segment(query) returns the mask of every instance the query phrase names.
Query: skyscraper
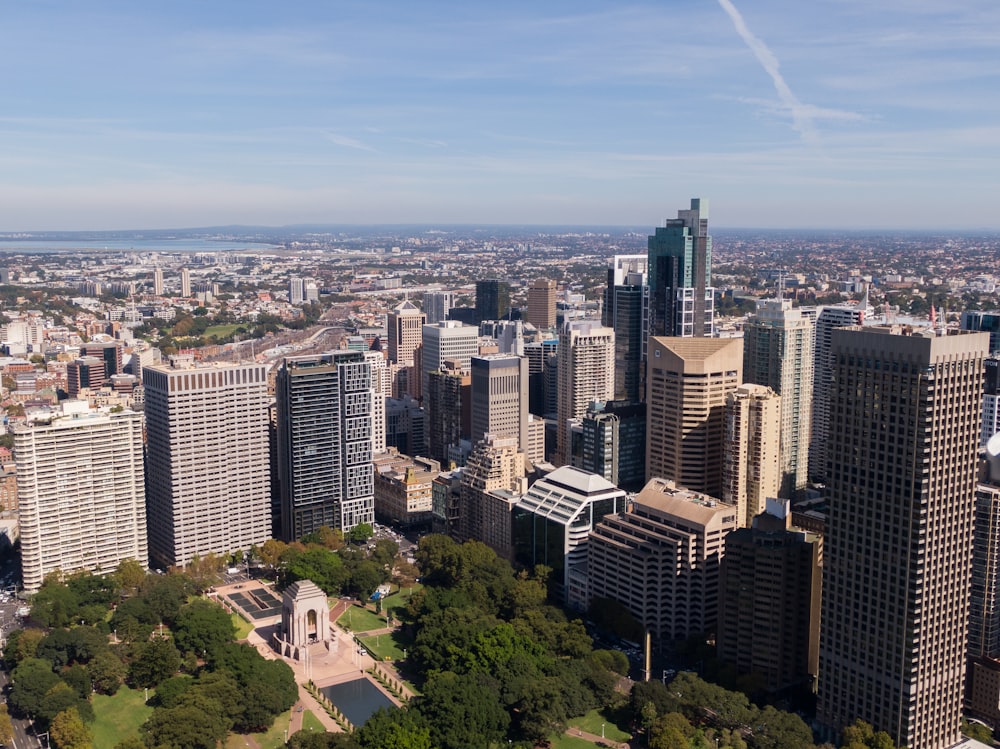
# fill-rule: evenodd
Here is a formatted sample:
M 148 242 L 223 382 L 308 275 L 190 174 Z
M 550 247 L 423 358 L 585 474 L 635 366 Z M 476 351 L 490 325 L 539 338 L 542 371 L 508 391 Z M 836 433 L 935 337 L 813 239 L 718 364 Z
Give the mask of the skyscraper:
M 829 434 L 830 412 L 830 395 L 833 383 L 834 363 L 831 341 L 832 331 L 836 328 L 862 324 L 865 318 L 865 305 L 859 306 L 826 306 L 821 309 L 817 318 L 815 327 L 813 388 L 811 433 L 809 451 L 809 476 L 820 482 L 824 482 L 827 474 L 827 445 Z
M 780 484 L 781 399 L 770 387 L 745 383 L 727 395 L 725 415 L 726 422 L 722 501 L 737 507 L 739 528 L 749 528 L 756 516 L 765 511 L 767 499 L 777 497 Z
M 791 498 L 795 491 L 806 488 L 808 478 L 808 458 L 811 423 L 813 386 L 814 321 L 792 305 L 790 300 L 768 299 L 760 303 L 756 314 L 750 317 L 744 327 L 744 357 L 743 372 L 745 382 L 769 386 L 781 396 L 781 478 L 780 496 Z
M 615 360 L 615 398 L 620 400 L 639 401 L 644 399 L 642 369 L 649 309 L 648 262 L 647 255 L 615 255 L 609 264 L 607 285 L 604 295 L 602 318 L 603 325 L 614 328 L 616 341 Z
M 648 251 L 650 298 L 650 335 L 689 337 L 712 336 L 714 328 L 714 289 L 710 287 L 711 265 L 711 238 L 708 234 L 708 200 L 692 198 L 690 210 L 678 210 L 678 219 L 669 219 L 648 238 Z
M 293 305 L 301 305 L 305 299 L 305 278 L 294 276 L 289 279 L 289 303 Z
M 180 271 L 180 275 L 181 297 L 188 298 L 191 296 L 191 290 L 190 271 L 186 268 L 182 268 Z
M 613 399 L 615 334 L 613 329 L 601 326 L 595 320 L 567 322 L 560 332 L 558 348 L 558 390 L 557 465 L 567 465 L 570 461 L 569 420 L 583 418 L 590 403 L 596 400 L 606 401 Z
M 276 384 L 278 460 L 278 472 L 281 490 L 281 514 L 282 536 L 286 541 L 296 540 L 322 526 L 348 531 L 356 525 L 374 521 L 372 445 L 372 400 L 373 392 L 371 366 L 363 352 L 337 351 L 322 354 L 287 358 L 279 371 Z
M 423 309 L 426 316 L 426 324 L 435 324 L 448 319 L 449 311 L 453 305 L 453 293 L 448 291 L 440 292 L 425 292 L 423 299 Z
M 507 354 L 485 355 L 471 358 L 471 438 L 474 443 L 488 434 L 513 437 L 517 442 L 518 449 L 526 451 L 528 444 L 527 432 L 528 410 L 528 362 L 526 358 Z
M 556 300 L 557 286 L 555 280 L 539 278 L 528 289 L 528 302 L 527 321 L 541 331 L 547 330 L 556 327 Z
M 457 445 L 463 437 L 467 439 L 471 432 L 470 396 L 471 384 L 471 376 L 468 370 L 454 369 L 446 362 L 441 369 L 429 373 L 429 383 L 426 395 L 427 436 L 430 457 L 444 465 L 448 465 L 448 453 L 450 445 Z
M 661 478 L 673 481 L 678 486 L 721 499 L 722 491 L 726 397 L 742 383 L 743 339 L 652 337 L 648 341 L 646 471 L 648 479 Z
M 391 380 L 385 358 L 380 351 L 364 351 L 365 360 L 370 364 L 372 380 L 372 448 L 374 453 L 379 453 L 386 450 L 386 399 L 391 397 Z
M 991 438 L 1000 431 L 1000 358 L 992 356 L 985 361 L 984 383 L 983 414 L 980 444 L 984 448 Z
M 940 336 L 897 326 L 839 328 L 831 333 L 836 372 L 830 402 L 829 513 L 825 538 L 818 719 L 836 732 L 859 717 L 911 749 L 945 749 L 959 743 L 971 566 L 969 546 L 972 530 L 984 358 L 988 349 L 988 335 L 976 333 Z
M 396 363 L 407 366 L 412 366 L 414 361 L 414 350 L 421 345 L 423 337 L 422 329 L 426 321 L 426 317 L 415 304 L 406 300 L 394 308 L 387 316 L 388 353 L 390 362 Z
M 122 560 L 130 558 L 145 566 L 148 559 L 141 414 L 130 411 L 107 415 L 88 412 L 85 403 L 66 401 L 62 410 L 43 421 L 19 425 L 14 429 L 24 586 L 29 593 L 39 589 L 46 574 L 58 570 L 67 573 L 82 570 L 101 573 L 111 573 Z
M 153 293 L 157 296 L 162 296 L 164 289 L 164 281 L 162 268 L 156 267 L 153 272 Z
M 475 313 L 476 325 L 485 320 L 500 320 L 507 317 L 510 310 L 510 284 L 505 281 L 492 279 L 476 281 L 476 296 Z
M 423 345 L 421 357 L 422 380 L 420 392 L 427 392 L 429 373 L 440 369 L 446 361 L 452 361 L 460 370 L 470 367 L 471 358 L 479 353 L 479 332 L 477 327 L 464 325 L 457 321 L 449 320 L 433 325 L 423 325 Z
M 163 567 L 186 565 L 194 555 L 226 554 L 258 544 L 270 537 L 270 468 L 268 438 L 268 415 L 267 366 L 257 363 L 196 365 L 191 356 L 173 356 L 168 364 L 143 368 L 147 438 L 147 500 L 150 558 Z

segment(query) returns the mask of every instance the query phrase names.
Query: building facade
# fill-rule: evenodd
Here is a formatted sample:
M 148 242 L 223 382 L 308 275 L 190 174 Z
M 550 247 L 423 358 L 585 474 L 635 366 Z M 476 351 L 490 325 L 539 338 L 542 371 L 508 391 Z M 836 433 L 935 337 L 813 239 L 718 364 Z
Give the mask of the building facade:
M 727 395 L 725 414 L 725 445 L 722 500 L 737 507 L 738 523 L 741 528 L 750 527 L 754 518 L 765 511 L 767 499 L 778 497 L 781 479 L 780 461 L 781 411 L 781 399 L 770 387 L 745 383 Z
M 628 512 L 605 516 L 590 535 L 588 567 L 591 598 L 611 598 L 622 604 L 658 640 L 665 643 L 695 635 L 701 636 L 715 631 L 718 607 L 719 565 L 724 553 L 726 534 L 737 527 L 735 509 L 702 494 L 688 491 L 662 479 L 652 479 L 636 496 Z
M 477 325 L 485 320 L 500 320 L 506 318 L 510 311 L 510 286 L 509 282 L 494 279 L 476 281 L 475 321 Z
M 506 435 L 516 438 L 519 449 L 526 450 L 528 445 L 528 360 L 524 357 L 504 354 L 471 357 L 471 438 L 474 443 L 488 434 Z
M 528 288 L 528 306 L 526 320 L 538 330 L 543 331 L 556 327 L 556 305 L 557 285 L 555 281 L 550 279 L 539 278 Z
M 337 351 L 324 354 L 287 358 L 278 372 L 276 385 L 278 473 L 280 485 L 282 538 L 287 541 L 296 540 L 322 526 L 348 531 L 357 524 L 374 522 L 372 446 L 372 370 L 363 352 Z
M 14 428 L 15 452 L 20 507 L 19 512 L 23 581 L 26 592 L 38 591 L 46 575 L 58 569 L 66 574 L 81 570 L 104 574 L 113 572 L 121 561 L 132 558 L 145 567 L 148 559 L 143 450 L 143 415 L 130 411 L 104 415 L 85 411 L 85 405 L 67 401 L 67 408 L 45 421 L 20 425 Z
M 246 549 L 269 538 L 271 529 L 269 500 L 270 468 L 268 441 L 268 415 L 267 365 L 257 364 L 228 364 L 197 366 L 190 357 L 174 356 L 167 365 L 152 366 L 143 370 L 147 440 L 147 505 L 151 561 L 164 567 L 186 565 L 194 555 L 223 554 Z
M 649 334 L 659 336 L 698 337 L 712 336 L 714 332 L 714 290 L 710 284 L 712 243 L 708 231 L 708 200 L 692 198 L 690 210 L 678 210 L 678 219 L 669 219 L 648 238 L 648 264 L 650 296 Z
M 831 333 L 836 370 L 830 404 L 829 477 L 829 512 L 825 539 L 818 720 L 836 732 L 859 717 L 911 749 L 945 749 L 959 743 L 972 560 L 967 551 L 972 532 L 984 361 L 988 348 L 988 335 L 977 333 L 940 336 L 903 326 L 839 328 Z
M 557 358 L 558 396 L 556 461 L 558 465 L 570 464 L 570 421 L 584 416 L 590 403 L 596 400 L 606 401 L 613 399 L 615 330 L 600 325 L 595 321 L 568 321 L 560 332 Z
M 426 323 L 426 315 L 414 304 L 408 300 L 401 303 L 387 314 L 388 357 L 390 362 L 406 366 L 412 366 L 414 362 L 414 353 L 421 344 L 423 337 L 423 327 Z
M 770 299 L 759 302 L 757 313 L 749 318 L 744 328 L 744 357 L 743 372 L 745 382 L 770 386 L 781 398 L 781 418 L 780 441 L 782 478 L 780 496 L 791 498 L 796 491 L 806 488 L 808 481 L 808 463 L 813 391 L 814 322 L 811 317 L 791 305 L 791 300 Z
M 643 369 L 649 309 L 648 255 L 615 255 L 609 263 L 607 286 L 604 293 L 602 312 L 602 324 L 615 330 L 615 399 L 637 402 L 644 399 Z
M 677 338 L 651 337 L 648 342 L 646 471 L 647 479 L 664 478 L 693 491 L 721 498 L 725 438 L 725 408 L 727 396 L 742 383 L 743 343 L 742 339 Z

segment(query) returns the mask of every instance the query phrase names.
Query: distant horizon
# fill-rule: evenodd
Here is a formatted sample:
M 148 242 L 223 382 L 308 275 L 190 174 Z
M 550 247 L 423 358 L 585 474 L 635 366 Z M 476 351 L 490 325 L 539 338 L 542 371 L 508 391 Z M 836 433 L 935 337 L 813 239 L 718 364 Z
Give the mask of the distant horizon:
M 64 229 L 0 230 L 0 243 L 23 241 L 99 241 L 116 237 L 120 241 L 145 238 L 163 240 L 174 234 L 205 235 L 227 233 L 240 234 L 294 232 L 328 232 L 350 230 L 363 230 L 369 232 L 383 230 L 411 230 L 417 232 L 439 231 L 446 234 L 453 230 L 477 231 L 498 230 L 520 230 L 564 233 L 574 231 L 615 231 L 637 233 L 650 233 L 664 222 L 652 225 L 616 224 L 527 223 L 399 222 L 395 223 L 303 223 L 276 225 L 235 224 L 156 228 L 100 229 Z M 985 234 L 1000 234 L 1000 227 L 971 227 L 909 228 L 885 226 L 851 227 L 802 226 L 798 227 L 752 226 L 716 226 L 709 223 L 709 234 L 750 232 L 811 233 L 861 235 L 881 233 L 924 235 L 943 234 L 958 236 Z M 240 236 L 233 240 L 255 242 L 250 236 Z M 268 240 L 260 239 L 256 242 L 267 244 Z
M 1000 79 L 992 61 L 1000 31 L 1000 5 L 992 0 L 903 4 L 840 0 L 798 5 L 774 0 L 736 0 L 611 3 L 595 0 L 479 4 L 382 2 L 198 3 L 187 0 L 155 4 L 52 1 L 6 6 L 0 64 L 15 72 L 2 82 L 5 106 L 0 121 L 0 227 L 45 226 L 47 231 L 98 231 L 107 226 L 310 225 L 352 226 L 433 224 L 463 226 L 654 227 L 699 196 L 711 199 L 710 226 L 770 229 L 963 232 L 1000 231 L 995 192 L 1000 165 Z

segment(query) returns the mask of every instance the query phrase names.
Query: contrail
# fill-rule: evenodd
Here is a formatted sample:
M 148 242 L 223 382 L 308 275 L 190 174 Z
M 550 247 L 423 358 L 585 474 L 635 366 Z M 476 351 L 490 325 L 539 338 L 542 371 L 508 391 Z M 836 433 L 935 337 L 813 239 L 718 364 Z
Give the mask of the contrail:
M 765 43 L 750 31 L 739 11 L 730 0 L 717 0 L 730 18 L 737 32 L 771 78 L 779 98 L 784 106 L 789 110 L 793 121 L 793 127 L 804 139 L 811 140 L 816 136 L 809 113 L 812 108 L 800 102 L 792 92 L 780 72 L 778 60 Z

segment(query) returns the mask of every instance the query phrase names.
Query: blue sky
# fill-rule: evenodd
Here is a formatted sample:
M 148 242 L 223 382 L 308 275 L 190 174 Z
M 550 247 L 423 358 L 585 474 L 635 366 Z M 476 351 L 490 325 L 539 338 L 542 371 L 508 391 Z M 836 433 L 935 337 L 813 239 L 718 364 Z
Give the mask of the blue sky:
M 667 0 L 653 3 L 575 2 L 278 2 L 232 1 L 68 2 L 37 0 L 2 4 L 0 20 L 0 231 L 185 227 L 237 223 L 494 223 L 658 225 L 695 195 L 710 198 L 712 225 L 734 227 L 823 227 L 951 229 L 1000 228 L 1000 4 L 993 0 L 754 0 Z

